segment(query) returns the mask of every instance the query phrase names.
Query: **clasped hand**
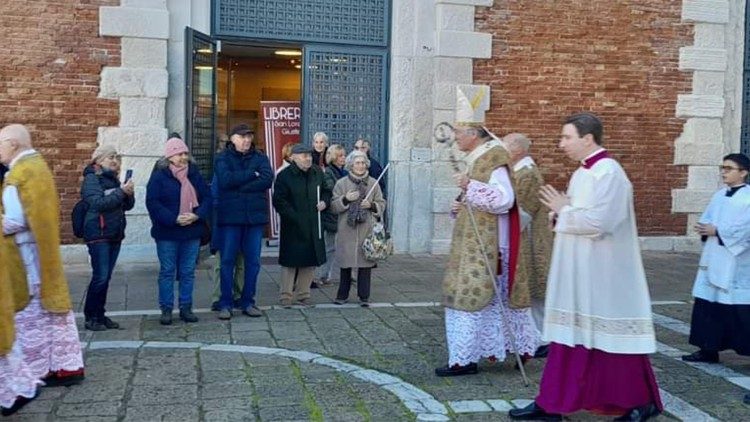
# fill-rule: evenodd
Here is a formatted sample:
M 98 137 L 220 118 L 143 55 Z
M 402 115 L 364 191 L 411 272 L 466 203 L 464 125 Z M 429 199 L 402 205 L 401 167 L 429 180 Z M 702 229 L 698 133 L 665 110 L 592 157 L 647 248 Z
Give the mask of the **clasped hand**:
M 196 214 L 192 213 L 183 213 L 177 216 L 177 223 L 181 226 L 186 226 L 191 224 L 199 219 L 199 218 Z
M 715 225 L 708 223 L 698 223 L 693 227 L 697 233 L 702 236 L 714 236 L 718 233 Z

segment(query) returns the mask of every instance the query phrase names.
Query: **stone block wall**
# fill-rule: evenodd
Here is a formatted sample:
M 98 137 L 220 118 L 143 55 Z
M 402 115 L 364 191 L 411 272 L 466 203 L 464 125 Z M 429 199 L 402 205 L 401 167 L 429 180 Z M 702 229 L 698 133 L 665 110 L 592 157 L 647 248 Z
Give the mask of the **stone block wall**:
M 672 190 L 684 188 L 689 178 L 686 162 L 675 161 L 675 140 L 681 136 L 685 120 L 674 112 L 685 104 L 679 95 L 691 92 L 692 74 L 681 71 L 681 47 L 693 45 L 693 24 L 682 20 L 681 2 L 665 2 L 661 0 L 630 0 L 614 2 L 607 0 L 567 0 L 551 2 L 525 1 L 497 1 L 489 8 L 477 8 L 475 31 L 493 34 L 492 59 L 474 60 L 474 84 L 488 84 L 493 88 L 487 126 L 498 134 L 525 132 L 533 141 L 532 154 L 540 165 L 548 182 L 563 190 L 575 166 L 557 147 L 562 119 L 571 113 L 588 110 L 602 117 L 605 125 L 604 144 L 623 165 L 634 185 L 636 210 L 640 235 L 686 235 L 687 218 L 683 209 L 673 208 Z M 714 108 L 713 99 L 692 98 L 691 103 L 703 108 Z M 694 50 L 682 53 L 695 59 L 697 54 L 716 54 Z
M 97 144 L 97 127 L 116 125 L 120 114 L 118 101 L 98 97 L 101 68 L 119 66 L 121 61 L 121 47 L 120 38 L 99 35 L 99 7 L 104 6 L 117 6 L 120 0 L 71 0 L 62 2 L 50 0 L 5 0 L 0 3 L 0 12 L 3 22 L 0 26 L 0 38 L 5 40 L 0 69 L 0 125 L 11 123 L 23 123 L 30 129 L 35 147 L 43 154 L 53 170 L 61 199 L 61 223 L 63 243 L 75 242 L 70 225 L 69 214 L 78 199 L 83 170 Z
M 99 31 L 102 36 L 121 37 L 122 63 L 118 66 L 105 67 L 101 72 L 100 97 L 115 100 L 119 103 L 120 119 L 113 125 L 98 127 L 98 143 L 114 145 L 123 156 L 123 169 L 134 169 L 136 207 L 128 213 L 128 223 L 125 243 L 127 252 L 134 255 L 146 253 L 153 250 L 154 244 L 150 236 L 150 222 L 145 205 L 145 188 L 155 161 L 162 156 L 168 132 L 165 126 L 166 103 L 169 92 L 169 75 L 167 70 L 168 48 L 167 43 L 170 33 L 170 14 L 165 0 L 122 0 L 120 7 L 100 7 Z

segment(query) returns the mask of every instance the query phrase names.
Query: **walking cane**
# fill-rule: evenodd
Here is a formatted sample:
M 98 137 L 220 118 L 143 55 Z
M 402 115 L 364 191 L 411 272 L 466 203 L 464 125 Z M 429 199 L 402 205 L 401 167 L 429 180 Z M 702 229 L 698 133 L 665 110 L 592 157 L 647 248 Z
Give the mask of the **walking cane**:
M 448 122 L 442 122 L 435 127 L 434 135 L 437 142 L 446 145 L 449 153 L 449 158 L 453 169 L 457 174 L 461 171 L 454 153 L 452 147 L 455 140 L 455 130 Z M 500 297 L 502 293 L 497 290 L 496 281 L 496 277 L 490 266 L 489 260 L 485 252 L 485 247 L 481 239 L 471 205 L 467 201 L 465 204 L 474 233 L 479 243 L 487 273 L 491 280 L 493 288 Z M 516 337 L 511 326 L 508 324 L 508 331 L 510 335 L 510 339 L 513 346 L 517 364 L 520 370 L 523 379 L 526 387 L 529 383 L 520 354 Z M 511 321 L 506 312 L 506 308 L 503 306 L 502 297 L 498 303 L 501 311 L 502 318 L 506 321 Z M 458 201 L 463 200 L 463 191 L 457 198 Z
M 319 239 L 322 239 L 321 220 L 321 212 L 317 207 L 321 200 L 320 197 L 320 185 L 317 185 L 317 198 L 316 207 L 317 211 L 318 227 L 318 233 Z

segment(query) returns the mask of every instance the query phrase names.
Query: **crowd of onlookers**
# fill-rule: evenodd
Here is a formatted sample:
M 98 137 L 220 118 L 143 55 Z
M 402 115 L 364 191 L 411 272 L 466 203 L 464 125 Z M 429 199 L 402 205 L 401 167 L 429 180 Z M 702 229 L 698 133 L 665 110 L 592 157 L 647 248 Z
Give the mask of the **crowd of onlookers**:
M 356 281 L 359 303 L 369 307 L 371 270 L 376 265 L 362 254 L 362 243 L 376 222 L 384 218 L 386 184 L 382 166 L 370 154 L 370 142 L 359 138 L 349 154 L 341 144 L 329 144 L 328 136 L 323 131 L 314 134 L 311 144 L 291 143 L 282 147 L 282 163 L 274 173 L 269 159 L 256 145 L 254 132 L 248 125 L 240 124 L 232 129 L 215 157 L 212 180 L 206 180 L 191 157 L 188 147 L 178 134 L 171 134 L 165 145 L 164 156 L 156 162 L 146 188 L 146 207 L 152 223 L 151 234 L 155 241 L 160 268 L 157 280 L 161 324 L 168 325 L 173 321 L 174 289 L 177 282 L 179 318 L 187 323 L 199 321 L 193 311 L 193 289 L 200 248 L 205 244 L 216 257 L 212 275 L 216 285 L 212 306 L 220 319 L 230 319 L 235 309 L 253 318 L 263 315 L 256 305 L 256 292 L 263 238 L 270 220 L 269 199 L 279 216 L 280 306 L 310 305 L 310 289 L 328 286 L 339 280 L 335 303 L 342 304 L 348 300 L 351 284 Z M 83 236 L 91 257 L 92 275 L 85 306 L 86 328 L 95 331 L 117 328 L 118 324 L 105 316 L 107 290 L 125 232 L 126 212 L 134 207 L 134 185 L 129 173 L 122 177 L 120 155 L 112 146 L 99 146 L 85 169 L 81 197 L 86 206 Z

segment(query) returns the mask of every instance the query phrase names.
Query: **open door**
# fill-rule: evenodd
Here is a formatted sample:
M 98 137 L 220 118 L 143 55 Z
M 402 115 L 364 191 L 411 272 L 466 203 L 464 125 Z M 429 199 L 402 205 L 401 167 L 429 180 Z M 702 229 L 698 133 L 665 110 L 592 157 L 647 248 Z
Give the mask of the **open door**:
M 216 42 L 209 36 L 186 26 L 185 33 L 185 39 L 186 53 L 185 57 L 186 69 L 185 140 L 204 178 L 210 183 L 213 173 L 213 161 L 216 144 L 216 87 L 217 55 Z

